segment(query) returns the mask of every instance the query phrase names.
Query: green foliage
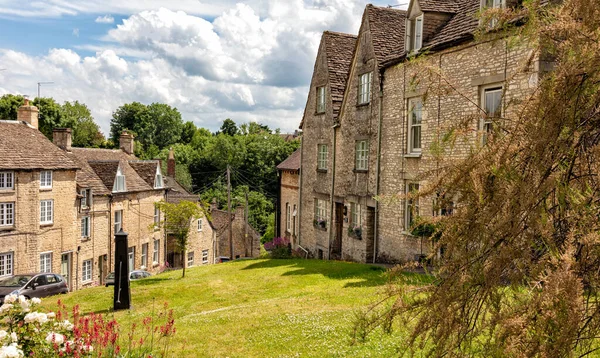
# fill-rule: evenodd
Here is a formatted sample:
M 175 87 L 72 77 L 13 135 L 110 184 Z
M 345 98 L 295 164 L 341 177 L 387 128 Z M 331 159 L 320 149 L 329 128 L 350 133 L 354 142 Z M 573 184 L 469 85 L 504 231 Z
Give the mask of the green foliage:
M 17 112 L 19 107 L 23 105 L 24 101 L 24 97 L 21 95 L 4 94 L 0 99 L 0 120 L 17 120 Z
M 61 106 L 52 98 L 37 98 L 31 103 L 38 108 L 39 112 L 39 130 L 47 137 L 52 140 L 52 136 L 53 128 L 60 126 L 62 118 L 62 113 Z
M 72 139 L 72 145 L 76 147 L 101 147 L 105 141 L 105 139 L 98 126 L 95 122 L 88 107 L 84 104 L 78 101 L 70 102 L 66 101 L 61 107 L 61 117 L 59 126 L 65 128 L 70 128 L 73 130 Z
M 185 122 L 182 128 L 181 139 L 181 143 L 185 144 L 189 144 L 192 140 L 197 130 L 197 129 L 194 123 L 190 121 L 186 121 L 188 122 Z
M 269 214 L 267 227 L 264 233 L 261 238 L 261 244 L 265 244 L 265 243 L 273 240 L 275 236 L 275 214 L 274 212 Z
M 238 133 L 238 129 L 235 122 L 228 118 L 226 119 L 225 119 L 220 129 L 220 133 L 222 133 L 229 136 L 234 136 Z

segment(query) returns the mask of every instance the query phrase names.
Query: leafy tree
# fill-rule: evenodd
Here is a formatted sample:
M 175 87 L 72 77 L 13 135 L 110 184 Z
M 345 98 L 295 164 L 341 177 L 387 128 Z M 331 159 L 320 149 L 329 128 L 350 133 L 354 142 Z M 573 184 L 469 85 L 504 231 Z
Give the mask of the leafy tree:
M 121 133 L 125 130 L 129 130 L 134 131 L 137 136 L 138 134 L 135 130 L 137 121 L 144 117 L 146 113 L 146 106 L 138 102 L 132 102 L 134 103 L 125 104 L 119 107 L 113 114 L 110 125 L 110 138 L 112 142 L 118 145 Z
M 17 120 L 17 114 L 18 108 L 24 104 L 24 97 L 21 95 L 4 94 L 0 99 L 0 119 L 11 120 Z
M 173 236 L 175 239 L 175 244 L 181 255 L 181 261 L 183 265 L 182 279 L 185 275 L 186 267 L 184 258 L 189 246 L 189 233 L 193 222 L 201 217 L 203 211 L 201 206 L 197 203 L 183 200 L 176 204 L 163 201 L 155 203 L 155 205 L 163 214 L 163 219 L 161 224 L 168 234 Z
M 39 130 L 47 137 L 52 140 L 52 132 L 55 127 L 59 127 L 63 117 L 60 104 L 58 104 L 53 98 L 39 97 L 35 98 L 32 104 L 38 108 L 39 112 Z
M 78 101 L 70 102 L 66 101 L 61 107 L 61 121 L 58 126 L 62 127 L 71 128 L 73 131 L 72 145 L 76 147 L 99 147 L 104 143 L 105 139 L 98 126 L 95 122 L 88 107 L 84 104 Z
M 183 121 L 180 113 L 177 109 L 165 104 L 157 103 L 153 103 L 148 106 L 148 117 L 154 124 L 153 142 L 160 150 L 181 141 L 181 136 L 183 128 Z
M 238 129 L 235 122 L 228 118 L 226 119 L 225 119 L 220 129 L 220 133 L 222 133 L 229 136 L 234 136 L 238 133 Z
M 427 356 L 465 356 L 556 357 L 585 356 L 597 351 L 600 330 L 600 222 L 597 217 L 600 210 L 600 110 L 600 69 L 598 65 L 600 50 L 600 2 L 589 0 L 566 0 L 557 5 L 540 6 L 540 1 L 526 1 L 522 10 L 500 10 L 503 16 L 499 26 L 520 22 L 522 26 L 511 29 L 516 43 L 527 44 L 553 62 L 553 70 L 541 77 L 533 95 L 508 106 L 520 106 L 506 111 L 505 118 L 494 120 L 494 126 L 485 146 L 473 148 L 473 152 L 463 162 L 455 162 L 432 174 L 430 189 L 418 194 L 430 197 L 436 193 L 454 197 L 456 209 L 452 215 L 437 219 L 439 238 L 436 249 L 445 248 L 432 284 L 417 286 L 405 278 L 390 291 L 395 299 L 379 317 L 391 318 L 398 315 L 412 331 L 410 345 L 424 349 Z M 445 134 L 438 145 L 445 149 L 455 142 L 467 142 L 472 136 L 460 130 L 462 123 Z M 380 323 L 389 328 L 390 320 L 367 315 L 361 326 Z
M 188 121 L 183 124 L 181 136 L 181 142 L 185 144 L 189 144 L 192 140 L 197 130 L 197 129 L 194 123 L 190 121 Z

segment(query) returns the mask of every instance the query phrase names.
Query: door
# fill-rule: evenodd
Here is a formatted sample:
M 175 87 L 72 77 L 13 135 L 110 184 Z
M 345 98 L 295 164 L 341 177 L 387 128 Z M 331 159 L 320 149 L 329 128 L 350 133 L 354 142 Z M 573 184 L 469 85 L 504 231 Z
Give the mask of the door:
M 98 267 L 99 279 L 100 285 L 104 285 L 106 280 L 106 277 L 108 273 L 108 264 L 107 255 L 102 255 L 98 257 Z
M 134 269 L 135 261 L 134 263 L 135 255 L 135 247 L 129 247 L 128 252 L 128 264 L 129 272 L 133 271 Z
M 64 278 L 69 288 L 70 291 L 72 286 L 70 279 L 71 279 L 71 259 L 72 253 L 63 253 L 61 256 L 61 274 Z
M 366 262 L 373 262 L 374 249 L 375 231 L 374 233 L 375 227 L 375 209 L 372 207 L 367 207 L 366 228 L 366 235 L 362 236 L 366 239 Z
M 341 203 L 335 203 L 335 223 L 334 221 L 335 229 L 335 239 L 333 244 L 332 251 L 333 259 L 341 259 L 342 247 L 342 241 L 344 210 L 344 205 Z

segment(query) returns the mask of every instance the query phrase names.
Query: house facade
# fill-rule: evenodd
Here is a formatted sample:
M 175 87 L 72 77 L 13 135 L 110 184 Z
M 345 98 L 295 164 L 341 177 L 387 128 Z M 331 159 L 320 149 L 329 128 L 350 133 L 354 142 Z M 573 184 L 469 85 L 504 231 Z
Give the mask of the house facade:
M 449 214 L 453 208 L 439 206 L 440 198 L 415 195 L 431 181 L 431 173 L 454 160 L 459 160 L 484 145 L 494 120 L 518 110 L 520 102 L 535 90 L 543 63 L 538 60 L 537 51 L 522 44 L 516 45 L 500 34 L 477 40 L 473 37 L 480 25 L 476 15 L 485 6 L 517 6 L 517 4 L 501 2 L 412 0 L 407 11 L 378 8 L 370 5 L 366 7 L 352 59 L 338 122 L 334 126 L 332 137 L 334 143 L 332 177 L 328 182 L 328 189 L 322 189 L 315 183 L 313 168 L 320 157 L 303 146 L 301 179 L 300 244 L 316 257 L 345 259 L 363 262 L 402 262 L 414 260 L 430 252 L 431 243 L 424 238 L 412 236 L 411 230 L 417 218 Z M 441 139 L 460 123 L 468 134 L 444 149 L 444 156 L 439 156 Z M 304 142 L 308 144 L 319 119 L 309 116 L 308 104 L 302 123 Z M 330 235 L 320 240 L 310 227 L 320 225 L 321 216 L 328 222 L 319 230 Z M 316 204 L 314 212 L 307 197 L 329 202 Z M 309 96 L 309 105 L 312 96 L 318 85 L 313 82 Z M 321 194 L 332 191 L 334 196 Z
M 279 195 L 277 213 L 278 213 L 277 220 L 276 237 L 283 237 L 288 239 L 290 243 L 297 242 L 299 219 L 298 211 L 299 207 L 299 179 L 301 150 L 297 150 L 277 167 L 279 176 Z
M 226 211 L 217 209 L 216 203 L 212 203 L 210 213 L 210 218 L 216 238 L 216 257 L 233 257 L 233 259 L 244 258 L 260 257 L 260 235 L 247 221 L 247 212 L 244 206 L 237 207 L 231 214 Z M 231 240 L 233 248 L 233 255 L 231 255 L 230 242 L 230 227 L 231 229 Z

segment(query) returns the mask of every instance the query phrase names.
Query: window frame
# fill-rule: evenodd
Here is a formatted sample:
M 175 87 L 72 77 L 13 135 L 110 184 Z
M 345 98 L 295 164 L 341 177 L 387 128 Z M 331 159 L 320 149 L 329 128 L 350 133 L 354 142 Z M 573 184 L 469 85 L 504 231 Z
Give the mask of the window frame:
M 328 145 L 326 144 L 318 144 L 318 148 L 317 154 L 318 152 L 317 165 L 317 170 L 326 171 L 328 170 Z
M 91 189 L 83 189 L 79 191 L 81 196 L 80 203 L 81 209 L 89 209 L 91 206 Z
M 81 238 L 83 239 L 87 239 L 91 237 L 91 223 L 90 216 L 86 215 L 81 218 Z
M 355 171 L 368 171 L 369 167 L 369 141 L 366 139 L 362 139 L 355 142 Z
M 188 251 L 186 256 L 187 260 L 187 267 L 190 267 L 194 265 L 194 251 Z M 190 254 L 191 256 L 191 261 L 190 258 Z
M 405 231 L 408 233 L 415 219 L 419 216 L 420 205 L 419 201 L 419 197 L 415 198 L 409 198 L 407 195 L 416 190 L 417 193 L 420 189 L 419 183 L 413 182 L 407 182 L 405 192 L 406 196 L 405 203 Z
M 153 265 L 156 261 L 157 264 L 159 264 L 159 260 L 160 256 L 159 257 L 160 249 L 160 241 L 161 240 L 157 239 L 153 241 Z
M 288 203 L 286 203 L 286 232 L 291 233 L 291 206 L 288 201 Z
M 153 224 L 154 222 L 154 229 L 158 229 L 160 226 L 160 209 L 156 207 L 154 209 Z
M 491 7 L 488 3 L 490 0 L 481 0 L 481 11 L 484 11 L 488 9 L 492 9 L 499 8 L 501 9 L 506 8 L 506 0 L 491 0 Z M 488 25 L 489 28 L 493 28 L 497 25 L 498 21 L 498 19 L 494 18 L 492 19 L 491 19 Z
M 148 253 L 149 245 L 148 243 L 144 243 L 143 245 L 142 243 L 141 258 L 141 266 L 148 268 Z
M 322 220 L 325 224 L 325 228 L 327 228 L 329 212 L 328 203 L 328 202 L 329 201 L 316 198 L 315 199 L 315 206 L 314 219 L 317 223 Z
M 209 249 L 206 249 L 202 250 L 202 264 L 208 264 L 209 262 Z
M 113 187 L 113 192 L 116 193 L 121 192 L 125 192 L 127 191 L 126 187 L 126 183 L 125 176 L 122 171 L 120 167 L 117 170 L 116 176 L 115 177 L 115 181 Z
M 358 203 L 351 202 L 351 224 L 353 228 L 358 227 L 362 227 L 362 206 Z
M 423 43 L 423 32 L 424 14 L 421 14 L 414 19 L 414 24 L 415 28 L 413 42 L 413 47 L 412 51 L 414 52 L 418 52 L 422 47 Z
M 14 227 L 15 225 L 15 202 L 0 202 L 0 227 Z M 9 216 L 9 212 L 8 207 L 10 207 L 10 218 Z M 10 224 L 8 221 L 9 217 L 10 219 Z
M 41 170 L 40 173 L 40 190 L 51 190 L 53 186 L 53 171 L 51 170 Z
M 4 253 L 0 253 L 0 277 L 12 276 L 14 271 L 14 252 L 2 252 Z
M 82 260 L 82 283 L 87 283 L 92 281 L 93 269 L 93 261 L 92 259 Z M 85 267 L 88 266 L 87 268 Z
M 156 189 L 160 189 L 164 188 L 164 183 L 162 174 L 158 165 L 157 168 L 155 176 L 154 188 Z
M 51 225 L 55 222 L 53 222 L 54 215 L 54 200 L 52 199 L 46 199 L 44 200 L 40 200 L 40 225 Z
M 358 105 L 366 105 L 371 102 L 371 98 L 372 76 L 373 72 L 372 71 L 360 74 L 358 80 L 357 97 L 357 101 Z
M 496 83 L 496 84 L 485 85 L 480 87 L 480 102 L 481 108 L 484 112 L 483 116 L 479 119 L 479 131 L 481 134 L 481 144 L 484 145 L 487 143 L 487 138 L 490 132 L 491 133 L 493 129 L 494 121 L 502 117 L 503 115 L 504 87 L 504 85 Z M 490 116 L 487 110 L 487 105 L 486 94 L 489 92 L 500 92 L 500 97 L 499 101 L 498 106 L 494 115 Z
M 120 210 L 114 210 L 114 213 L 113 218 L 114 218 L 113 222 L 113 226 L 114 234 L 116 234 L 121 231 L 121 230 L 123 227 L 123 211 L 122 209 Z M 118 222 L 117 220 L 117 213 L 119 217 L 119 218 Z M 118 229 L 117 227 L 118 224 Z
M 3 190 L 14 190 L 15 182 L 15 176 L 14 171 L 0 171 L 0 191 Z M 10 183 L 10 186 L 7 184 Z M 10 178 L 10 180 L 7 179 Z
M 51 251 L 47 251 L 49 252 L 41 252 L 39 258 L 40 258 L 39 265 L 39 272 L 42 273 L 52 273 L 52 257 L 53 255 Z
M 202 232 L 203 230 L 203 220 L 202 218 L 198 218 L 197 221 L 197 230 L 198 232 Z
M 408 98 L 408 118 L 407 122 L 409 127 L 408 134 L 408 154 L 422 154 L 422 134 L 423 112 L 423 103 L 421 97 Z M 418 129 L 419 147 L 415 147 L 414 135 L 414 131 Z M 413 114 L 418 112 L 418 124 L 415 124 L 413 120 Z M 415 109 L 420 104 L 420 109 L 416 112 Z
M 326 112 L 326 86 L 320 86 L 316 88 L 316 113 L 318 114 L 322 114 Z

